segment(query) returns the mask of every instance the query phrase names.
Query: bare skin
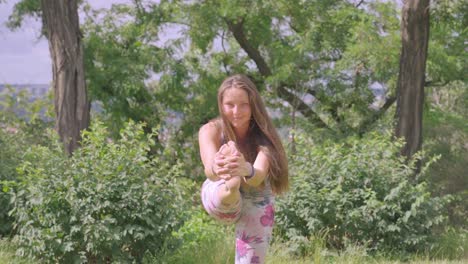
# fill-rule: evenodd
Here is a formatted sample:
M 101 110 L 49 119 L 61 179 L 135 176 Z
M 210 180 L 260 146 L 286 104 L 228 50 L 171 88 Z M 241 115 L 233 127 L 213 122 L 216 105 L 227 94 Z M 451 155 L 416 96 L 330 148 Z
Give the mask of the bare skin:
M 225 180 L 225 188 L 220 188 L 218 191 L 218 196 L 221 200 L 224 205 L 229 205 L 234 204 L 238 202 L 240 198 L 240 191 L 239 191 L 242 180 L 241 181 L 241 176 L 231 176 L 234 174 L 233 171 L 237 167 L 235 162 L 238 160 L 243 160 L 244 164 L 243 156 L 237 149 L 233 141 L 230 141 L 226 144 L 222 145 L 218 152 L 219 154 L 218 159 L 215 158 L 215 164 L 222 169 L 218 172 L 223 173 L 227 170 L 227 174 L 218 174 L 219 177 Z

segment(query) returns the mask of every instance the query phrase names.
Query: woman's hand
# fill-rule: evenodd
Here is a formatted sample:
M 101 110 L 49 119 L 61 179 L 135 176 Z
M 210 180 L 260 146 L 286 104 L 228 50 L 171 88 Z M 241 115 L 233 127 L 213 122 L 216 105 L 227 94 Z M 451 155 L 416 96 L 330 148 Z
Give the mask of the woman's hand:
M 218 177 L 223 179 L 228 180 L 233 177 L 250 175 L 251 171 L 251 166 L 246 162 L 244 157 L 238 149 L 233 141 L 229 141 L 228 143 L 221 146 L 220 150 L 216 153 L 213 165 L 213 171 Z
M 224 168 L 227 163 L 226 158 L 219 150 L 215 155 L 214 161 L 212 166 L 212 170 L 215 175 L 220 178 L 227 180 L 230 178 L 229 172 L 228 168 Z

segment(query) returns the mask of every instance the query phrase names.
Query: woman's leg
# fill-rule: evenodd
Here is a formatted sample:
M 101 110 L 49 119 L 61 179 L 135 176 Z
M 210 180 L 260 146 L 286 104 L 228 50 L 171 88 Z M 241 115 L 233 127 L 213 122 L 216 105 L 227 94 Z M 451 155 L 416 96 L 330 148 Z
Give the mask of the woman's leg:
M 241 183 L 241 177 L 233 177 L 228 180 L 224 181 L 225 185 L 225 188 L 219 188 L 218 192 L 218 196 L 221 201 L 223 205 L 229 206 L 232 204 L 236 204 L 240 199 L 240 191 L 239 191 Z M 226 144 L 222 145 L 219 151 L 224 156 L 228 157 L 232 155 L 236 155 L 236 153 L 239 153 L 235 144 L 233 141 L 230 141 Z
M 241 198 L 239 188 L 240 190 L 241 178 L 239 177 L 234 177 L 226 181 L 224 181 L 224 188 L 218 188 L 217 195 L 220 200 L 222 204 L 228 207 L 234 204 L 237 204 L 238 202 Z
M 206 211 L 212 216 L 216 219 L 225 224 L 230 224 L 235 222 L 239 219 L 241 210 L 242 202 L 240 198 L 236 202 L 226 205 L 220 200 L 219 193 L 227 187 L 223 180 L 220 180 L 215 182 L 208 179 L 203 183 L 201 191 L 201 197 L 202 203 Z
M 243 203 L 242 213 L 239 220 L 236 224 L 236 264 L 254 264 L 265 263 L 266 254 L 268 249 L 271 238 L 274 219 L 274 197 L 270 196 L 266 196 L 262 198 L 255 198 L 251 199 L 243 197 L 242 201 Z

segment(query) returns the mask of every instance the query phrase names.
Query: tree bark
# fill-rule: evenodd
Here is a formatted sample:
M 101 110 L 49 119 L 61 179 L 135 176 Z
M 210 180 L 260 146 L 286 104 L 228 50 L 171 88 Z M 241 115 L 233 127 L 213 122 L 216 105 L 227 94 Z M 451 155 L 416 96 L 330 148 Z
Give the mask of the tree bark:
M 79 146 L 79 142 L 81 137 L 80 132 L 89 126 L 90 118 L 90 104 L 87 97 L 84 72 L 83 52 L 83 48 L 81 40 L 82 36 L 80 32 L 77 0 L 41 0 L 42 17 L 46 36 L 48 40 L 52 62 L 54 99 L 56 118 L 56 122 L 55 126 L 60 138 L 64 144 L 66 152 L 70 154 Z
M 402 47 L 400 61 L 400 68 L 397 86 L 397 107 L 395 116 L 397 123 L 395 133 L 396 137 L 404 137 L 406 143 L 400 153 L 408 158 L 421 149 L 422 141 L 422 120 L 424 95 L 425 72 L 429 34 L 429 8 L 430 0 L 405 0 L 402 10 L 401 34 L 402 42 Z

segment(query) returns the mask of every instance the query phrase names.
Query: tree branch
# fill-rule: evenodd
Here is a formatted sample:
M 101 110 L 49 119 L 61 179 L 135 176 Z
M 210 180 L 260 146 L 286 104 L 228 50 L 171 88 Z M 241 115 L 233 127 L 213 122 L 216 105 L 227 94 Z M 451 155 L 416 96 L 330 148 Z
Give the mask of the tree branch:
M 366 120 L 361 125 L 358 130 L 359 131 L 359 135 L 362 136 L 367 132 L 368 132 L 371 127 L 372 123 L 373 124 L 384 115 L 389 108 L 396 102 L 396 96 L 391 96 L 393 97 L 388 98 L 385 103 L 377 112 L 373 114 Z
M 277 88 L 277 89 L 279 96 L 293 105 L 293 101 L 296 107 L 297 111 L 298 111 L 306 117 L 319 128 L 329 128 L 329 126 L 312 110 L 310 106 L 309 106 L 301 99 L 297 96 L 286 89 L 286 85 L 284 84 L 280 84 Z
M 434 81 L 425 81 L 424 86 L 425 87 L 441 87 L 446 85 L 451 81 L 438 81 L 440 82 Z
M 236 23 L 226 19 L 226 22 L 230 31 L 231 31 L 234 37 L 241 47 L 255 63 L 260 73 L 264 77 L 268 77 L 272 75 L 272 71 L 271 70 L 264 59 L 261 55 L 258 49 L 252 46 L 248 41 L 244 33 L 243 28 L 243 19 Z M 285 83 L 281 83 L 276 87 L 279 96 L 284 100 L 285 100 L 293 105 L 293 101 L 297 106 L 297 110 L 301 113 L 317 126 L 323 128 L 328 128 L 328 125 L 320 119 L 320 117 L 302 100 L 299 97 L 287 90 L 288 85 Z
M 272 72 L 258 50 L 249 43 L 244 33 L 243 28 L 243 19 L 239 22 L 235 23 L 229 20 L 225 20 L 228 26 L 234 37 L 241 47 L 256 64 L 262 76 L 271 76 Z

